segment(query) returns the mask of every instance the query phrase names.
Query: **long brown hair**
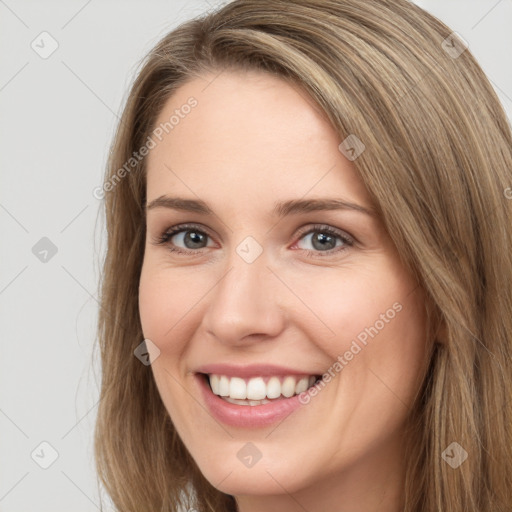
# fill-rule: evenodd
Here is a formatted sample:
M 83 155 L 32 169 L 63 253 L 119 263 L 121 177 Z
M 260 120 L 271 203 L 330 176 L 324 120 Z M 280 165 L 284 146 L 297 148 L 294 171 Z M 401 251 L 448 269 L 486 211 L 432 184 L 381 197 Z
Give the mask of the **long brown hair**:
M 163 105 L 180 85 L 207 71 L 218 73 L 228 69 L 253 69 L 269 72 L 302 87 L 316 102 L 342 139 L 355 134 L 367 148 L 354 162 L 402 259 L 426 292 L 430 339 L 434 342 L 429 371 L 409 421 L 405 512 L 494 512 L 511 510 L 512 478 L 512 138 L 510 126 L 493 88 L 470 52 L 446 25 L 407 0 L 235 0 L 218 11 L 184 23 L 163 38 L 145 59 L 128 97 L 111 151 L 104 187 L 108 245 L 103 269 L 98 333 L 102 367 L 101 393 L 95 435 L 95 455 L 99 477 L 118 510 L 124 512 L 173 511 L 192 506 L 199 512 L 236 511 L 235 499 L 213 488 L 203 477 L 178 436 L 160 398 L 150 369 L 134 357 L 134 350 L 143 339 L 138 309 L 138 286 L 145 244 L 145 161 L 138 152 L 147 142 Z M 454 441 L 467 452 L 467 460 L 454 470 L 442 455 Z

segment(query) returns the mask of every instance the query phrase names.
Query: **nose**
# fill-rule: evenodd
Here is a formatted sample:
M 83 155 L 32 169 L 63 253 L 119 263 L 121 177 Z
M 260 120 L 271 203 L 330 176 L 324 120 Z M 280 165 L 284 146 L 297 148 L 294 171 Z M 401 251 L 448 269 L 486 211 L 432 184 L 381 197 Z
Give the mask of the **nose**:
M 202 320 L 202 326 L 207 335 L 224 344 L 245 346 L 249 344 L 276 337 L 284 328 L 286 319 L 283 305 L 279 299 L 284 290 L 279 290 L 279 282 L 273 273 L 267 266 L 267 262 L 263 255 L 251 263 L 247 263 L 235 253 L 230 260 L 228 269 L 221 278 L 211 292 L 206 310 Z

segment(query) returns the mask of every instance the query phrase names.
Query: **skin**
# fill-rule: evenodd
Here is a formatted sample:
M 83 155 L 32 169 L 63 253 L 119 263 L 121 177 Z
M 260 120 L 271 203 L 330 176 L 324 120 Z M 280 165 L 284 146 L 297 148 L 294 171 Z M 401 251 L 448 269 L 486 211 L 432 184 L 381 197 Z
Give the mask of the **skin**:
M 403 429 L 427 362 L 426 322 L 423 291 L 404 268 L 392 242 L 378 217 L 347 210 L 314 211 L 278 218 L 271 213 L 275 202 L 293 199 L 336 198 L 372 208 L 370 197 L 354 166 L 338 149 L 341 140 L 304 91 L 266 73 L 225 71 L 220 74 L 207 74 L 182 86 L 165 105 L 156 124 L 164 122 L 193 95 L 199 102 L 147 156 L 147 203 L 163 195 L 204 200 L 214 212 L 214 216 L 160 207 L 147 210 L 147 237 L 140 283 L 139 306 L 144 335 L 158 346 L 160 355 L 151 366 L 162 399 L 184 443 L 208 481 L 220 490 L 236 497 L 241 512 L 282 511 L 394 512 L 400 510 L 404 476 Z M 327 371 L 366 327 L 372 326 L 397 302 L 403 307 L 312 400 L 278 424 L 263 428 L 236 428 L 220 424 L 208 413 L 193 374 L 201 364 L 227 362 L 234 364 L 273 363 L 321 374 Z M 184 244 L 183 232 L 161 246 L 154 241 L 173 226 L 183 223 L 199 224 L 205 234 L 203 248 Z M 328 225 L 356 239 L 351 247 L 338 238 L 329 254 L 311 240 L 323 230 L 310 231 L 314 224 Z M 260 243 L 263 253 L 250 265 L 236 253 L 236 247 L 249 235 Z M 251 469 L 244 466 L 236 454 L 249 440 L 260 450 L 262 457 Z M 196 254 L 182 254 L 169 251 L 173 246 Z

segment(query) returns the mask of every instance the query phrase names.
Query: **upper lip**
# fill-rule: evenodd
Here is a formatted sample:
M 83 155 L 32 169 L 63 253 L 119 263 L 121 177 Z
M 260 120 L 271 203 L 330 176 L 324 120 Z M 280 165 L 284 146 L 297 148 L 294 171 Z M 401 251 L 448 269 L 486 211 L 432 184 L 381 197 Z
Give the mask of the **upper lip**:
M 297 375 L 304 376 L 319 375 L 319 373 L 306 370 L 299 370 L 277 365 L 267 364 L 233 365 L 222 363 L 213 363 L 200 366 L 195 370 L 197 373 L 221 375 L 229 377 L 236 377 L 249 378 L 261 376 L 280 376 Z

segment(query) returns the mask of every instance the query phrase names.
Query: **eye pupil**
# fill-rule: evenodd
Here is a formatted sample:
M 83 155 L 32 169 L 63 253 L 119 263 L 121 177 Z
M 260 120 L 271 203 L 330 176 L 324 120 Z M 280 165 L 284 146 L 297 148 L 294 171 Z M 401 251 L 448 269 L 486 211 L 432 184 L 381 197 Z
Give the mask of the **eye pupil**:
M 336 244 L 336 240 L 334 236 L 319 232 L 312 237 L 312 243 L 315 248 L 320 250 L 325 249 L 329 250 L 330 249 L 335 248 Z
M 204 234 L 193 231 L 187 231 L 184 238 L 184 242 L 187 247 L 191 249 L 200 248 L 202 243 L 204 243 L 205 239 L 205 235 Z
M 177 228 L 174 232 L 167 235 L 159 241 L 160 244 L 168 243 L 176 247 L 180 246 L 191 251 L 208 247 L 208 243 L 209 235 L 198 229 L 197 230 L 186 226 L 181 229 Z M 301 237 L 305 240 L 312 246 L 314 251 L 328 253 L 338 247 L 338 240 L 343 241 L 341 251 L 346 246 L 350 246 L 353 244 L 341 235 L 326 229 L 317 227 L 306 234 L 308 235 Z M 180 253 L 180 248 L 172 249 Z

